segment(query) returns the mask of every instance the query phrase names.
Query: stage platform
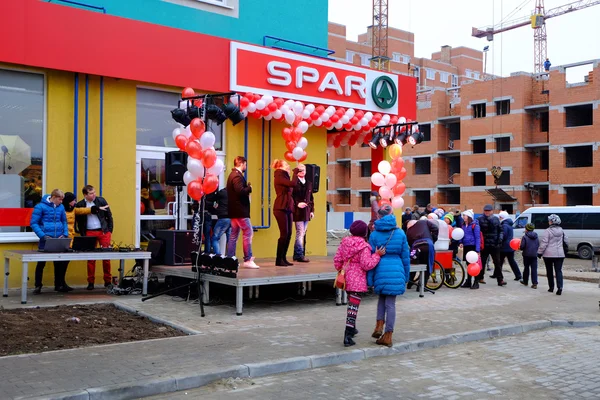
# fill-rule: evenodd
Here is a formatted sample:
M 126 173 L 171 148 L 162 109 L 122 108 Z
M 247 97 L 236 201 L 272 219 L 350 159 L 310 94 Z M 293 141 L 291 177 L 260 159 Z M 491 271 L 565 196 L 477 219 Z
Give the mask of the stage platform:
M 255 259 L 256 264 L 261 267 L 257 269 L 240 268 L 235 278 L 203 274 L 199 278 L 203 283 L 203 301 L 206 305 L 209 301 L 209 286 L 210 282 L 222 284 L 236 287 L 236 315 L 242 315 L 243 309 L 243 287 L 249 287 L 249 298 L 259 298 L 259 286 L 289 283 L 302 283 L 301 295 L 305 295 L 311 288 L 311 282 L 329 280 L 333 281 L 338 273 L 333 266 L 333 257 L 312 256 L 309 263 L 295 263 L 290 267 L 276 267 L 274 259 Z M 197 274 L 193 272 L 191 265 L 177 266 L 156 265 L 150 267 L 150 271 L 160 276 L 174 276 L 195 279 Z M 346 293 L 340 290 L 336 290 L 336 304 L 346 304 Z M 426 265 L 411 265 L 411 272 L 418 272 L 425 271 Z M 424 274 L 421 274 L 420 297 L 424 296 Z

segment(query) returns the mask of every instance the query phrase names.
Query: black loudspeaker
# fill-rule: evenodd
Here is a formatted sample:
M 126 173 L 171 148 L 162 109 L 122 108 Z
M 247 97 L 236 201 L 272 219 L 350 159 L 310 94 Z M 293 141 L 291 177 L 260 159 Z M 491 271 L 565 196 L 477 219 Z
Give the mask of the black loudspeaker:
M 165 154 L 166 184 L 172 186 L 185 186 L 183 179 L 184 174 L 187 170 L 187 166 L 188 154 L 183 151 L 174 151 Z
M 306 179 L 312 183 L 313 187 L 313 193 L 317 193 L 319 191 L 320 173 L 320 166 L 319 166 L 315 164 L 305 164 L 306 170 Z
M 163 261 L 165 265 L 182 265 L 191 264 L 191 252 L 197 250 L 197 246 L 193 243 L 194 231 L 190 230 L 156 230 L 156 238 L 164 242 L 164 257 Z

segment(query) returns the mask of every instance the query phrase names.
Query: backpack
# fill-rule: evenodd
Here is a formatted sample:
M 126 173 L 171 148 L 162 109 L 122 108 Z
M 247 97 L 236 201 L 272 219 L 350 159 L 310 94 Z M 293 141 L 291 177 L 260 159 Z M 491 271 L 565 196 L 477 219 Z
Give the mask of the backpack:
M 484 247 L 484 237 L 482 232 L 480 230 L 480 249 L 481 251 Z M 472 225 L 472 229 L 474 233 L 475 224 L 474 222 Z

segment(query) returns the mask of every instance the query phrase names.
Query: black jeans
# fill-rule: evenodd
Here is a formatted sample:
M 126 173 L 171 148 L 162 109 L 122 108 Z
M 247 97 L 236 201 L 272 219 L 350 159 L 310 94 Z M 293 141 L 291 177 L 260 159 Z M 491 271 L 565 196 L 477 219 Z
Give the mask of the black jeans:
M 556 274 L 556 285 L 558 289 L 563 289 L 563 278 L 562 269 L 564 258 L 551 258 L 545 257 L 543 258 L 545 265 L 547 274 L 548 284 L 550 289 L 554 289 L 554 271 Z
M 514 252 L 501 252 L 500 259 L 500 265 L 503 266 L 505 258 L 507 259 L 512 271 L 517 279 L 521 279 L 522 275 L 518 265 L 516 261 L 515 262 Z
M 66 285 L 65 278 L 67 267 L 70 261 L 54 261 L 54 286 L 58 287 Z M 46 264 L 44 260 L 37 263 L 35 271 L 35 287 L 39 287 L 43 286 L 42 284 L 43 270 Z
M 532 284 L 537 285 L 538 283 L 538 276 L 537 272 L 538 266 L 538 262 L 537 257 L 533 256 L 534 257 L 528 256 L 523 256 L 524 269 L 523 272 L 523 281 L 526 285 L 529 279 L 530 271 L 531 269 L 531 280 Z
M 498 283 L 502 282 L 504 279 L 502 271 L 502 265 L 500 262 L 500 250 L 496 247 L 492 247 L 486 246 L 481 250 L 480 255 L 481 259 L 484 266 L 481 270 L 477 278 L 479 280 L 484 279 L 485 273 L 485 263 L 488 257 L 491 256 L 494 264 L 494 275 L 496 278 Z
M 285 258 L 288 250 L 292 235 L 293 217 L 291 212 L 286 210 L 274 210 L 273 212 L 277 222 L 279 228 L 280 234 L 278 241 L 278 249 L 282 253 L 276 256 Z

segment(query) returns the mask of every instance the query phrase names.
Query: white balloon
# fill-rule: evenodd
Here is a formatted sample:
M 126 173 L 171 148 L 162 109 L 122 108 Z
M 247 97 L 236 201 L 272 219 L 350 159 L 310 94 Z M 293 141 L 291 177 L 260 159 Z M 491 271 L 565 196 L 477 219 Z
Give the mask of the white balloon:
M 386 175 L 387 175 L 390 173 L 391 169 L 391 165 L 388 161 L 384 160 L 378 164 L 378 170 L 381 174 Z
M 398 123 L 402 124 L 405 123 L 406 123 L 406 118 L 402 116 L 398 119 Z
M 289 108 L 291 109 L 293 106 L 295 102 L 294 100 L 289 99 L 284 102 L 284 106 L 285 105 Z
M 315 111 L 315 105 L 311 103 L 307 105 L 306 105 L 305 109 L 307 110 L 311 113 Z
M 266 116 L 263 116 L 264 119 L 268 121 L 269 120 L 273 119 L 273 115 L 271 114 L 270 114 Z
M 274 99 L 273 98 L 271 95 L 266 95 L 262 96 L 262 99 L 267 105 L 273 102 Z
M 452 239 L 456 240 L 460 240 L 463 239 L 464 235 L 464 230 L 460 228 L 454 228 L 452 232 Z
M 261 99 L 256 102 L 256 109 L 259 110 L 263 110 L 266 106 L 266 102 L 262 99 Z
M 391 118 L 389 114 L 385 114 L 384 116 L 383 114 L 382 120 L 384 123 L 384 125 L 387 125 L 389 123 L 390 119 Z
M 337 130 L 338 128 L 338 130 L 343 128 L 343 123 L 340 121 L 339 121 L 335 123 L 334 126 Z
M 397 182 L 397 178 L 395 174 L 387 174 L 385 178 L 385 186 L 386 186 L 391 189 L 395 186 Z
M 274 119 L 279 119 L 281 118 L 283 114 L 281 110 L 278 110 L 274 111 L 272 115 Z
M 215 141 L 216 139 L 214 133 L 207 131 L 200 138 L 200 144 L 203 149 L 206 149 L 211 147 L 214 146 Z
M 308 140 L 304 137 L 303 137 L 298 141 L 297 146 L 304 150 L 307 146 L 308 144 Z
M 329 120 L 330 119 L 330 115 L 326 112 L 325 112 L 318 118 L 323 122 L 325 122 Z
M 190 138 L 192 134 L 190 129 L 188 125 L 181 133 L 185 135 L 186 138 Z
M 350 119 L 347 115 L 344 115 L 340 120 L 344 125 L 348 123 Z
M 373 115 L 371 112 L 367 112 L 366 114 L 365 112 L 364 118 L 368 119 L 366 120 L 369 121 L 372 119 Z
M 327 114 L 331 117 L 335 112 L 336 111 L 334 107 L 333 106 L 329 106 L 326 110 Z
M 257 108 L 256 104 L 252 103 L 249 103 L 249 104 L 246 108 L 247 111 L 253 113 L 251 112 L 255 112 Z
M 196 179 L 190 171 L 187 171 L 184 173 L 183 180 L 186 186 L 187 185 L 192 181 Z
M 192 176 L 196 178 L 200 177 L 204 177 L 205 168 L 204 167 L 201 161 L 201 160 L 190 157 L 188 157 L 188 161 L 187 166 L 188 170 L 192 175 Z
M 299 160 L 303 156 L 304 152 L 304 150 L 300 147 L 295 147 L 292 152 L 292 155 L 295 160 Z
M 391 190 L 387 187 L 385 186 L 381 186 L 379 189 L 379 194 L 383 199 L 387 199 L 391 198 L 393 194 Z
M 359 122 L 361 126 L 363 126 L 367 125 L 369 121 L 364 117 L 359 121 Z
M 302 121 L 298 124 L 298 128 L 302 131 L 300 132 L 304 133 L 308 130 L 309 126 L 307 122 L 306 121 Z
M 321 119 L 316 119 L 318 120 L 313 121 L 314 126 L 318 126 L 317 127 L 321 126 L 323 122 L 322 121 Z
M 246 118 L 248 114 L 248 110 L 246 109 L 245 109 L 241 111 L 241 115 L 242 114 L 244 118 Z
M 295 116 L 294 112 L 290 110 L 285 115 L 286 122 L 290 123 L 288 124 L 293 124 L 293 123 L 295 120 Z
M 280 110 L 283 115 L 285 115 L 289 110 L 290 112 L 290 107 L 287 105 L 285 104 L 281 106 L 279 110 Z
M 348 110 L 347 109 L 345 114 L 349 117 L 352 118 L 355 114 L 355 110 L 351 108 L 350 107 Z
M 211 168 L 207 169 L 207 173 L 209 173 L 218 176 L 224 169 L 224 164 L 222 160 L 218 158 L 217 159 L 215 163 Z
M 239 99 L 237 95 L 235 95 L 230 97 L 230 102 L 236 106 L 238 106 L 239 103 Z
M 309 110 L 305 109 L 304 109 L 301 114 L 302 118 L 305 119 L 309 118 L 311 113 Z
M 400 196 L 395 196 L 392 200 L 392 207 L 395 209 L 399 209 L 403 207 L 404 205 L 404 199 Z
M 371 182 L 376 186 L 383 186 L 385 183 L 385 178 L 381 173 L 377 172 L 376 172 L 372 174 L 371 178 Z
M 182 133 L 182 129 L 178 128 L 175 128 L 172 133 L 172 134 L 173 139 L 177 138 L 176 137 Z
M 361 125 L 357 124 L 353 126 L 352 129 L 357 131 L 361 129 L 362 128 Z
M 479 259 L 479 255 L 474 251 L 469 251 L 466 255 L 466 259 L 469 264 L 474 263 L 476 263 Z
M 185 100 L 180 102 L 179 107 L 181 109 L 187 109 L 190 105 L 191 107 L 191 102 L 189 100 Z
M 304 108 L 303 104 L 299 101 L 296 101 L 293 106 L 293 110 L 295 115 L 299 116 L 301 115 Z

